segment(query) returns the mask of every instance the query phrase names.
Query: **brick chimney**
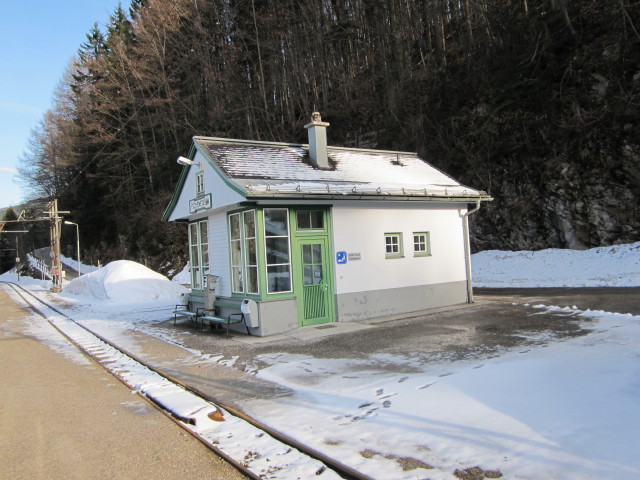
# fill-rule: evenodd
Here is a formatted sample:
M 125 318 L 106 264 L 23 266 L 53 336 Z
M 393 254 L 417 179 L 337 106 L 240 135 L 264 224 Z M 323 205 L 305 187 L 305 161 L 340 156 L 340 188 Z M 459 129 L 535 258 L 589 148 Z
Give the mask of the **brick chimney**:
M 321 117 L 319 112 L 313 112 L 311 118 L 311 122 L 305 125 L 308 132 L 309 146 L 309 154 L 313 164 L 322 169 L 326 169 L 330 168 L 328 160 L 326 126 L 327 128 L 330 124 L 322 121 Z

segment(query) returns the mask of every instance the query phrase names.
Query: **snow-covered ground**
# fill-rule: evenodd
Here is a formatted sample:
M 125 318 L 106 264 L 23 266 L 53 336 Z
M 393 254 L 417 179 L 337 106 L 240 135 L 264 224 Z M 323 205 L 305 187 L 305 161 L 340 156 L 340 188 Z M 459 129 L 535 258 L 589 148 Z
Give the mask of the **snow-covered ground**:
M 323 359 L 280 352 L 261 356 L 255 360 L 270 367 L 246 372 L 291 388 L 296 394 L 275 400 L 254 400 L 244 404 L 245 411 L 378 479 L 411 479 L 456 480 L 455 472 L 478 466 L 487 478 L 524 479 L 619 479 L 640 478 L 640 458 L 636 453 L 640 432 L 640 316 L 599 311 L 581 311 L 571 306 L 535 305 L 534 315 L 561 312 L 593 330 L 589 335 L 545 341 L 538 346 L 512 349 L 492 358 L 424 363 L 412 356 Z M 640 286 L 640 243 L 577 252 L 558 250 L 535 252 L 484 252 L 473 256 L 475 284 L 503 287 L 558 286 Z M 130 270 L 115 268 L 111 275 L 85 279 L 76 286 L 72 283 L 57 298 L 67 304 L 71 315 L 106 323 L 112 334 L 166 319 L 168 308 L 179 297 L 179 291 L 159 289 L 152 281 L 137 276 L 135 291 L 126 288 L 109 298 L 97 298 L 115 285 L 99 285 L 111 277 L 127 283 Z M 385 364 L 411 365 L 413 373 L 397 373 L 377 366 L 382 359 Z M 21 279 L 20 283 L 44 294 L 46 283 Z M 148 282 L 153 295 L 143 295 L 139 290 Z M 279 472 L 277 478 L 296 478 L 296 473 Z M 6 273 L 0 280 L 16 280 Z M 210 361 L 221 363 L 228 360 L 217 358 Z
M 472 255 L 473 286 L 494 288 L 503 287 L 593 287 L 597 286 L 624 287 L 640 285 L 640 241 L 636 243 L 582 250 L 549 249 L 537 251 L 503 251 L 491 250 Z

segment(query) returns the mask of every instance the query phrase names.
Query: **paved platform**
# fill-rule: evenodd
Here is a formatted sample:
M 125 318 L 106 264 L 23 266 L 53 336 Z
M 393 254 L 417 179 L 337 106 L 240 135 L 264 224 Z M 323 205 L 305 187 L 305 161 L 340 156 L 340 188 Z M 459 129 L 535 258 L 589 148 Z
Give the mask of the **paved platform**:
M 41 480 L 184 479 L 238 480 L 245 477 L 218 457 L 145 400 L 134 394 L 123 384 L 100 367 L 76 351 L 43 320 L 13 302 L 0 286 L 0 455 L 0 478 L 19 480 Z

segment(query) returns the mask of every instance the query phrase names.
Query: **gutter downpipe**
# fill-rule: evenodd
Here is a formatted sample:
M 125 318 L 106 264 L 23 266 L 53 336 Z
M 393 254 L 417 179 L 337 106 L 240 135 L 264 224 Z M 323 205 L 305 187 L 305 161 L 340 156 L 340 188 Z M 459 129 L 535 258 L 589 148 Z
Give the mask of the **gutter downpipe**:
M 463 216 L 463 232 L 464 236 L 465 258 L 465 262 L 467 282 L 467 303 L 473 303 L 472 274 L 470 252 L 470 241 L 469 234 L 468 217 L 472 214 L 477 212 L 480 208 L 481 200 L 476 198 L 476 206 L 472 209 L 466 212 Z

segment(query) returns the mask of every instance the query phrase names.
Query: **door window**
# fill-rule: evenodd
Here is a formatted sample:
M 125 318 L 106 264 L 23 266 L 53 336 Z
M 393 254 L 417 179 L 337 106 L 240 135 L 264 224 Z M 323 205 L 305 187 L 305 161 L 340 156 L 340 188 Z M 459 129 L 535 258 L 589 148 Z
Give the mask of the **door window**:
M 302 244 L 303 268 L 303 281 L 304 285 L 317 285 L 321 283 L 324 277 L 323 273 L 322 256 L 322 248 L 321 244 Z

